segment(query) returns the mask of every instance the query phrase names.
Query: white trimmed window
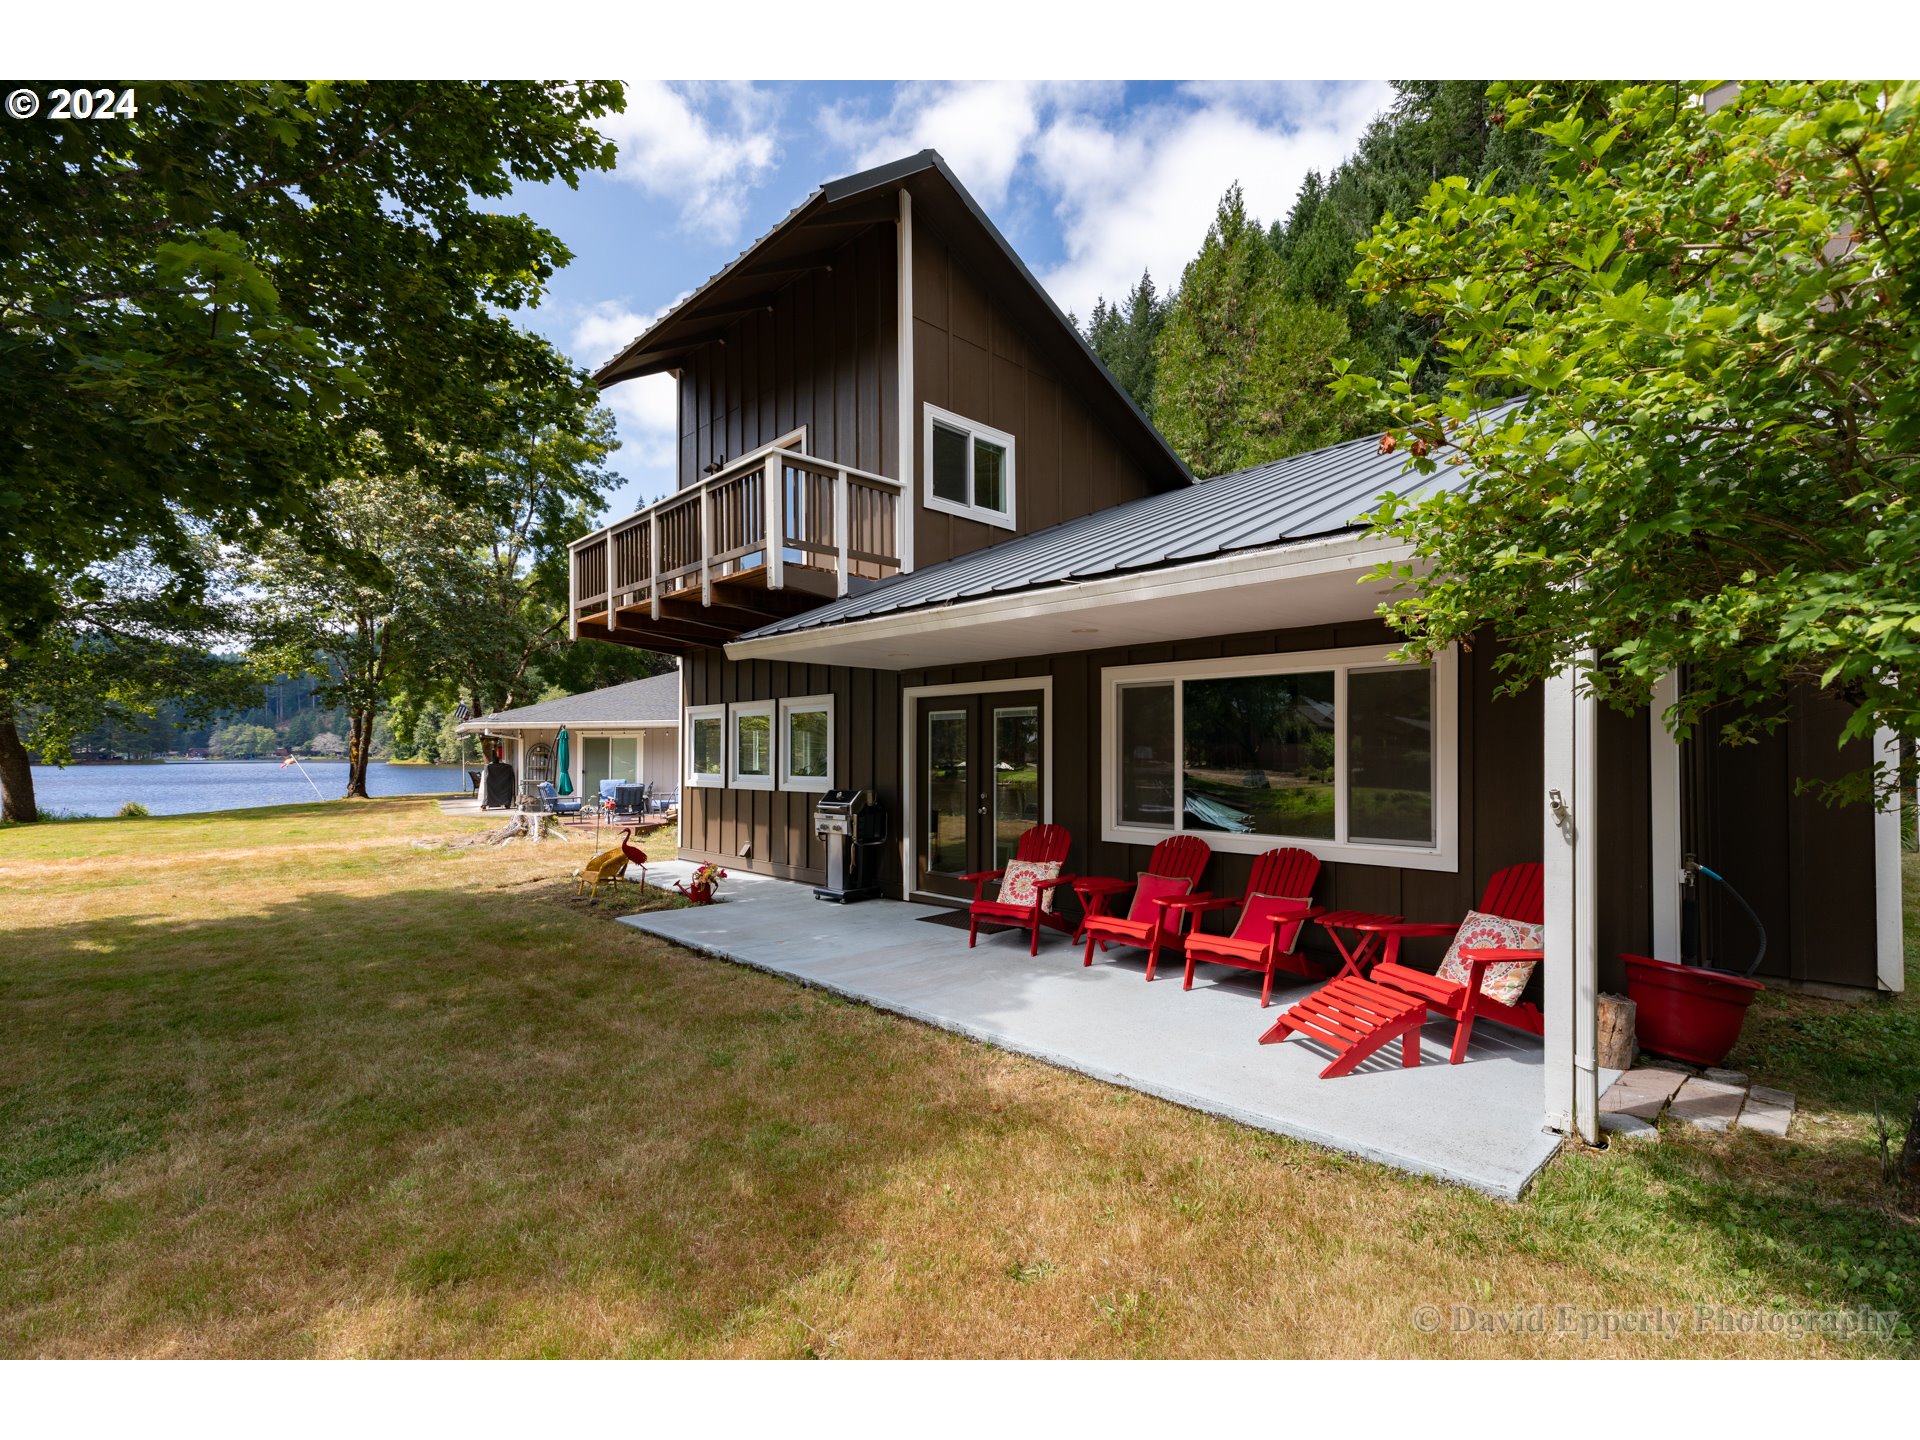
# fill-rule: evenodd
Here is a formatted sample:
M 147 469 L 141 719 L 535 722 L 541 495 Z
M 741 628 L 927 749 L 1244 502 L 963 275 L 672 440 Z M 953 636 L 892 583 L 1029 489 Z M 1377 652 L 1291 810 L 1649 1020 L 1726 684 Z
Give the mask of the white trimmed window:
M 930 508 L 1010 530 L 1015 528 L 1015 437 L 929 404 L 924 407 L 925 505 Z
M 1451 650 L 1431 666 L 1392 663 L 1388 646 L 1109 668 L 1103 671 L 1103 837 L 1110 841 L 1148 845 L 1177 832 L 1199 834 L 1217 850 L 1254 854 L 1280 844 L 1295 844 L 1326 860 L 1452 872 L 1457 864 L 1456 656 Z
M 685 713 L 685 759 L 686 785 L 697 788 L 723 788 L 726 784 L 726 751 L 727 707 L 723 705 L 689 706 Z
M 773 790 L 775 783 L 775 701 L 764 701 L 735 703 L 729 707 L 728 779 L 733 787 L 750 790 Z
M 828 695 L 784 699 L 779 702 L 780 789 L 801 792 L 825 792 L 833 787 L 833 697 Z

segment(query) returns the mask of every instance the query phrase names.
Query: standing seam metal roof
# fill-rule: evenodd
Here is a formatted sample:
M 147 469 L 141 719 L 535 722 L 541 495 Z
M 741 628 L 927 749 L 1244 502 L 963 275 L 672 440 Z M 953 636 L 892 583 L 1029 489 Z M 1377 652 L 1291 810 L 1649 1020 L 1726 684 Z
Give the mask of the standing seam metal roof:
M 1440 467 L 1427 476 L 1408 469 L 1404 454 L 1380 454 L 1375 434 L 1207 480 L 1186 488 L 1122 504 L 889 580 L 860 593 L 750 632 L 748 639 L 802 632 L 877 616 L 1127 572 L 1158 568 L 1236 551 L 1298 543 L 1359 529 L 1387 495 L 1430 496 L 1465 489 L 1472 479 L 1469 465 L 1448 463 L 1452 447 L 1436 455 Z

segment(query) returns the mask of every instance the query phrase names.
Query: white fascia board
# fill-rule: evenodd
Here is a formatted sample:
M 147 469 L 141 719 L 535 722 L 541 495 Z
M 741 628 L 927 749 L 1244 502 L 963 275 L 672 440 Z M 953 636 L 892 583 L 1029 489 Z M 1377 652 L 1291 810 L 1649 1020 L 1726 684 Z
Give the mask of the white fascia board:
M 1403 541 L 1362 533 L 1218 556 L 1187 564 L 1075 582 L 1067 581 L 1030 591 L 940 605 L 785 634 L 748 638 L 726 644 L 729 659 L 796 658 L 856 641 L 874 643 L 910 640 L 939 632 L 1030 619 L 1057 618 L 1124 605 L 1146 604 L 1238 586 L 1284 583 L 1412 559 L 1414 551 Z M 1221 625 L 1220 634 L 1232 629 L 1231 621 Z

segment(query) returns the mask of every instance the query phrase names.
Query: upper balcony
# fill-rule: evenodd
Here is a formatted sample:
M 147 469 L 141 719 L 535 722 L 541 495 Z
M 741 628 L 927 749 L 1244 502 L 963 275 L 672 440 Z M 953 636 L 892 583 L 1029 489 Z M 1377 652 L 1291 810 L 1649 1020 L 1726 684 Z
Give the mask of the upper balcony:
M 673 654 L 722 645 L 743 633 L 846 594 L 850 583 L 883 579 L 899 572 L 904 499 L 900 482 L 775 444 L 753 452 L 707 478 L 570 545 L 570 615 L 573 633 Z

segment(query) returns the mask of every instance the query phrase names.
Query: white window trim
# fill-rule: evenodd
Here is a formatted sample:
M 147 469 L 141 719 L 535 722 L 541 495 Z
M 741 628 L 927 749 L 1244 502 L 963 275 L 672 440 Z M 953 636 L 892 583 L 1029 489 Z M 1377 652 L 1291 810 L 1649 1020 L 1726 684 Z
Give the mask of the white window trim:
M 1016 528 L 1017 465 L 1015 436 L 928 403 L 923 405 L 924 506 L 929 509 L 958 516 L 1011 531 Z M 1005 513 L 970 504 L 960 504 L 937 496 L 934 491 L 933 436 L 936 421 L 969 434 L 966 492 L 970 498 L 974 493 L 974 451 L 971 439 L 979 438 L 1004 447 L 1006 454 Z
M 1260 676 L 1330 670 L 1334 672 L 1336 715 L 1343 717 L 1336 729 L 1335 775 L 1344 779 L 1346 772 L 1346 679 L 1348 671 L 1390 665 L 1391 645 L 1105 668 L 1102 672 L 1101 751 L 1101 837 L 1109 842 L 1151 846 L 1175 833 L 1193 833 L 1225 853 L 1257 854 L 1279 845 L 1294 845 L 1324 861 L 1453 873 L 1458 869 L 1458 787 L 1457 652 L 1451 647 L 1434 661 L 1435 845 L 1425 846 L 1344 840 L 1347 802 L 1344 782 L 1335 787 L 1335 839 L 1156 828 L 1118 821 L 1118 690 L 1125 685 L 1225 676 Z M 1183 742 L 1177 682 L 1174 746 L 1176 776 L 1182 771 Z M 1184 818 L 1176 808 L 1176 826 Z
M 727 781 L 727 763 L 725 749 L 730 739 L 730 728 L 727 722 L 727 705 L 690 706 L 686 708 L 683 753 L 683 766 L 685 773 L 685 785 L 689 788 L 725 788 Z M 694 765 L 694 739 L 698 720 L 717 720 L 721 723 L 723 752 L 721 769 L 714 773 L 696 772 Z
M 834 788 L 835 726 L 834 699 L 831 694 L 784 698 L 779 701 L 777 733 L 779 788 L 784 791 L 812 793 L 824 793 Z M 796 776 L 791 773 L 789 718 L 793 713 L 825 712 L 826 718 L 826 751 L 828 759 L 828 773 L 823 777 Z
M 776 702 L 770 699 L 765 701 L 737 702 L 727 706 L 728 721 L 726 727 L 727 750 L 726 755 L 726 771 L 729 784 L 738 790 L 774 790 L 778 765 L 776 755 L 778 740 Z M 767 718 L 769 737 L 769 771 L 763 775 L 742 774 L 739 770 L 738 726 L 741 718 L 760 716 Z

